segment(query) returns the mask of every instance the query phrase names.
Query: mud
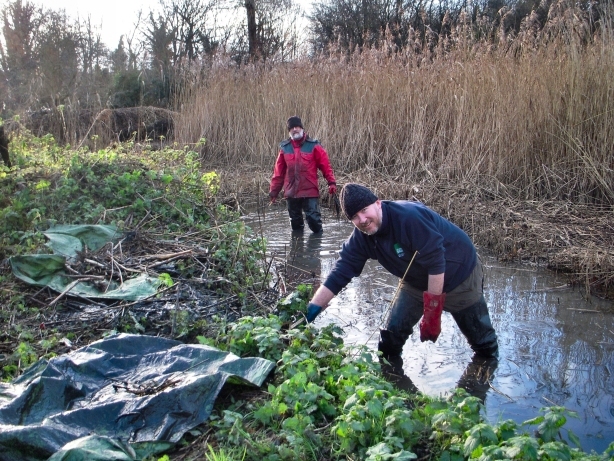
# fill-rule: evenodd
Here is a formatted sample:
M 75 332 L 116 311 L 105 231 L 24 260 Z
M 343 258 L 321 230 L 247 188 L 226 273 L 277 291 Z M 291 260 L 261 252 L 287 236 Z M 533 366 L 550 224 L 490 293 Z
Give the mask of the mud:
M 447 395 L 459 384 L 485 400 L 485 418 L 491 423 L 509 419 L 521 423 L 538 415 L 541 408 L 556 405 L 577 413 L 578 418 L 569 418 L 561 434 L 567 440 L 567 429 L 579 437 L 584 451 L 602 453 L 614 438 L 614 319 L 611 302 L 592 297 L 586 300 L 584 292 L 569 285 L 567 277 L 536 266 L 500 262 L 479 248 L 485 267 L 485 295 L 499 340 L 501 358 L 496 366 L 471 362 L 472 352 L 449 314 L 444 313 L 442 320 L 442 333 L 436 343 L 421 343 L 416 330 L 404 347 L 402 368 L 405 375 L 399 380 L 401 385 L 412 386 L 429 395 Z M 283 204 L 268 209 L 266 216 L 251 214 L 247 218 L 269 240 L 268 251 L 287 261 L 287 276 L 309 274 L 315 284 L 326 277 L 334 263 L 342 243 L 352 231 L 352 224 L 336 218 L 330 211 L 323 211 L 324 233 L 316 237 L 308 231 L 303 234 L 292 234 Z M 344 328 L 346 342 L 366 345 L 377 349 L 378 332 L 393 297 L 398 281 L 374 261 L 369 261 L 361 277 L 356 279 L 333 300 L 328 308 L 315 322 L 320 326 L 333 322 Z M 536 426 L 526 426 L 527 433 L 534 431 Z

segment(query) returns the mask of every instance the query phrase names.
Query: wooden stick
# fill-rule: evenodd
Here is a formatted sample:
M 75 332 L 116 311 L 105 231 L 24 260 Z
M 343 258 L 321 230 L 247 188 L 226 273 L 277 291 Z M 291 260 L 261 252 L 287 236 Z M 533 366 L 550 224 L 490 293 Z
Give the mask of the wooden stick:
M 147 259 L 152 259 L 165 260 L 192 253 L 193 251 L 192 249 L 188 249 L 180 252 L 154 255 L 148 255 L 143 258 Z
M 85 277 L 76 280 L 72 282 L 65 288 L 63 292 L 54 299 L 49 305 L 49 307 L 51 307 L 69 292 L 79 283 L 83 281 L 91 280 L 93 278 L 91 277 Z

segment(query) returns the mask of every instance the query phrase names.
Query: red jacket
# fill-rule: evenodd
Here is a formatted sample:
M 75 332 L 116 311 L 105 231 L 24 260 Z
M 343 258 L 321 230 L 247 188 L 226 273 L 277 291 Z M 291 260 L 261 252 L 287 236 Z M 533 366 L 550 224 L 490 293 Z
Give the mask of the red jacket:
M 289 138 L 280 143 L 280 150 L 275 165 L 269 194 L 272 198 L 277 197 L 283 186 L 285 198 L 304 198 L 319 197 L 317 169 L 321 171 L 329 186 L 336 183 L 333 171 L 326 151 L 319 142 L 305 135 L 302 140 L 296 141 Z

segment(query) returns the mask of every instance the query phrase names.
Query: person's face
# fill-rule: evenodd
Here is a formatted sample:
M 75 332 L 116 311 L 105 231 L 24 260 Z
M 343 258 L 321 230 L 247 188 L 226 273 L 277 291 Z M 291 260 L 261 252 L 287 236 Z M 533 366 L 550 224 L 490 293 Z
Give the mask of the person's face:
M 294 127 L 290 129 L 289 132 L 291 138 L 297 140 L 301 139 L 303 136 L 303 128 L 299 127 Z
M 382 224 L 382 212 L 381 201 L 377 199 L 377 201 L 361 210 L 354 215 L 351 220 L 357 229 L 368 235 L 373 235 L 378 231 Z

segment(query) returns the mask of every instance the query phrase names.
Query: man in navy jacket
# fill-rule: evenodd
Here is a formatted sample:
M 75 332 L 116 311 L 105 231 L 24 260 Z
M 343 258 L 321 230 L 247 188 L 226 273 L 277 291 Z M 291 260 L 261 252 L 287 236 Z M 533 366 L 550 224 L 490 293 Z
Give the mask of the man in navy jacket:
M 307 319 L 310 323 L 350 281 L 361 273 L 368 259 L 375 259 L 386 269 L 403 280 L 391 308 L 385 327 L 380 332 L 379 349 L 385 357 L 399 357 L 406 341 L 419 321 L 421 341 L 436 341 L 441 331 L 441 310 L 450 312 L 478 358 L 498 358 L 498 344 L 483 294 L 483 278 L 482 267 L 473 244 L 465 232 L 421 203 L 406 201 L 382 201 L 370 190 L 362 185 L 350 183 L 345 185 L 340 194 L 341 208 L 355 226 L 353 233 L 343 245 L 339 258 L 328 277 L 316 292 L 308 307 Z

